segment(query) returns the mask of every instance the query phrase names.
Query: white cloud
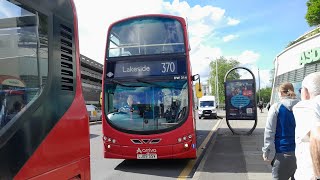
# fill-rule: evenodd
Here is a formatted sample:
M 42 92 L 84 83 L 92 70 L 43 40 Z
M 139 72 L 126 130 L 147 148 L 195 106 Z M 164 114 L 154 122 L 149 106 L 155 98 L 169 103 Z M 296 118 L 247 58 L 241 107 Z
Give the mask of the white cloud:
M 218 7 L 209 6 L 205 6 L 195 5 L 194 7 L 190 7 L 190 5 L 185 1 L 174 0 L 172 3 L 168 2 L 164 2 L 163 5 L 163 12 L 166 13 L 179 16 L 186 18 L 188 25 L 188 29 L 190 37 L 191 38 L 199 37 L 200 42 L 202 41 L 207 37 L 212 34 L 215 29 L 217 24 L 225 22 L 222 19 L 227 18 L 223 15 L 225 14 L 225 10 Z
M 97 0 L 76 0 L 75 3 L 77 11 L 78 17 L 80 49 L 80 53 L 98 62 L 103 63 L 104 56 L 105 52 L 106 40 L 107 31 L 110 24 L 120 19 L 125 18 L 131 16 L 142 14 L 148 14 L 161 13 L 163 4 L 162 0 L 138 0 L 134 1 L 120 0 L 109 2 L 111 1 Z
M 271 86 L 270 79 L 271 78 L 270 75 L 270 70 L 261 70 L 259 71 L 260 77 L 260 84 L 261 88 L 264 88 L 268 86 L 269 87 Z
M 269 71 L 271 70 L 261 69 L 260 67 L 258 76 L 258 69 L 257 65 L 256 65 L 260 57 L 260 54 L 252 51 L 246 50 L 247 51 L 243 51 L 240 55 L 236 56 L 231 56 L 227 58 L 231 58 L 235 59 L 240 62 L 240 66 L 248 68 L 254 75 L 256 80 L 256 85 L 257 89 L 259 88 L 258 83 L 260 77 L 260 87 L 263 88 L 264 88 L 271 85 L 269 79 L 270 81 L 270 75 Z M 245 70 L 239 70 L 238 72 L 240 73 L 241 77 L 241 79 L 252 79 L 252 75 L 248 72 Z
M 105 52 L 107 30 L 110 24 L 120 19 L 141 14 L 156 14 L 161 13 L 179 16 L 187 19 L 191 50 L 190 56 L 192 65 L 193 74 L 200 74 L 202 80 L 206 80 L 209 75 L 209 66 L 210 60 L 205 57 L 209 57 L 212 59 L 222 56 L 222 50 L 218 47 L 210 47 L 203 44 L 204 41 L 210 36 L 216 36 L 215 29 L 226 25 L 234 25 L 239 22 L 234 19 L 225 16 L 225 10 L 221 8 L 207 5 L 205 6 L 196 5 L 191 7 L 186 1 L 175 0 L 172 2 L 165 2 L 162 0 L 138 0 L 134 1 L 120 0 L 110 2 L 102 0 L 77 0 L 75 2 L 77 9 L 79 25 L 80 45 L 80 53 L 103 64 Z M 233 38 L 238 37 L 232 34 Z
M 233 40 L 239 36 L 235 35 L 226 35 L 228 36 L 224 36 L 223 39 L 224 42 L 229 42 L 229 41 Z
M 237 25 L 240 23 L 240 20 L 234 19 L 229 17 L 228 20 L 227 24 L 232 26 Z
M 188 17 L 190 21 L 201 21 L 205 19 L 203 18 L 208 18 L 212 21 L 217 22 L 223 19 L 225 11 L 225 10 L 218 7 L 208 6 L 204 6 L 202 7 L 198 5 L 192 7 L 185 1 L 174 0 L 172 3 L 168 2 L 164 2 L 164 7 L 169 13 L 184 17 Z
M 206 81 L 208 78 L 210 74 L 210 69 L 209 65 L 211 61 L 221 56 L 222 56 L 222 52 L 220 48 L 213 48 L 206 46 L 200 45 L 193 50 L 192 51 L 190 55 L 190 56 L 192 68 L 192 74 L 200 74 L 201 78 L 201 81 Z
M 255 77 L 256 81 L 256 90 L 260 89 L 259 88 L 259 78 L 260 80 L 260 88 L 270 87 L 271 86 L 270 79 L 270 70 L 263 69 L 259 69 L 259 74 L 258 72 L 258 68 L 254 65 L 250 65 L 246 67 L 251 70 Z M 241 71 L 241 79 L 252 79 L 252 75 L 247 72 Z
M 5 1 L 0 1 L 0 17 L 3 18 L 16 17 L 21 16 L 21 8 L 9 2 Z M 27 12 L 26 9 L 25 12 Z
M 245 65 L 246 64 L 255 64 L 258 60 L 260 58 L 260 54 L 253 52 L 254 51 L 245 50 L 245 51 L 241 53 L 238 57 L 238 60 L 240 63 Z

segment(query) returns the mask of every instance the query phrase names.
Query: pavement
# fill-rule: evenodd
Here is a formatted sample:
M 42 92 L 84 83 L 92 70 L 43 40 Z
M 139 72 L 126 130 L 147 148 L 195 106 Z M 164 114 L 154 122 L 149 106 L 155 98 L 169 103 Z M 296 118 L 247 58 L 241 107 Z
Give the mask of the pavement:
M 205 153 L 203 159 L 200 163 L 192 179 L 205 180 L 209 179 L 226 180 L 263 180 L 272 179 L 271 172 L 271 167 L 269 163 L 263 161 L 261 149 L 263 145 L 264 131 L 268 111 L 265 108 L 261 114 L 258 110 L 258 120 L 256 128 L 251 135 L 244 135 L 253 127 L 254 121 L 250 120 L 229 121 L 233 129 L 241 135 L 234 135 L 228 128 L 225 118 L 225 111 L 219 111 L 217 116 L 223 117 L 219 127 L 208 144 L 208 148 Z

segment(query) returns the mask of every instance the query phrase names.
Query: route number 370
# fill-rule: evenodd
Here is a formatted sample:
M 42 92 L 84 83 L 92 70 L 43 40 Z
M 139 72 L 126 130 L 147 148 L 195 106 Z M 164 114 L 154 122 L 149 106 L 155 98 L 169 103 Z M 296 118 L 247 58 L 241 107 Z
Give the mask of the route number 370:
M 162 71 L 160 72 L 165 73 L 171 73 L 175 72 L 175 64 L 172 62 L 165 62 L 160 64 L 162 64 Z

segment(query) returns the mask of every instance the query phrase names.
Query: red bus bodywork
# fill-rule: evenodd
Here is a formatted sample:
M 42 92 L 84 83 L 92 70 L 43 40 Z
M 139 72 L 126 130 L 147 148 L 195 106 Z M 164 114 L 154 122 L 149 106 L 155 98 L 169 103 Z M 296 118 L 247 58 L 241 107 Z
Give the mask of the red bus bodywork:
M 72 0 L 63 0 L 58 2 L 54 2 L 50 0 L 39 1 L 35 0 L 26 1 L 22 0 L 17 0 L 21 5 L 42 13 L 48 17 L 48 44 L 49 53 L 48 60 L 48 81 L 44 89 L 37 100 L 32 103 L 15 118 L 12 123 L 0 129 L 1 140 L 0 145 L 0 179 L 83 179 L 90 180 L 90 157 L 89 124 L 88 117 L 82 92 L 78 31 L 77 16 L 74 4 Z M 58 37 L 65 30 L 68 31 L 69 47 L 59 43 L 61 39 L 65 37 Z M 65 75 L 61 71 L 69 73 L 68 89 L 61 85 L 66 82 L 61 81 Z M 70 68 L 63 71 L 62 63 Z M 65 47 L 68 53 L 60 51 Z M 67 57 L 67 61 L 64 61 L 61 56 Z
M 102 108 L 103 113 L 102 118 L 103 133 L 104 155 L 105 158 L 133 159 L 137 159 L 137 154 L 157 153 L 157 159 L 177 159 L 196 158 L 196 128 L 193 107 L 193 93 L 192 89 L 193 85 L 191 74 L 191 66 L 189 58 L 189 53 L 190 49 L 189 46 L 186 21 L 183 18 L 175 16 L 158 14 L 150 14 L 146 15 L 137 16 L 121 20 L 114 23 L 109 27 L 109 33 L 114 24 L 115 24 L 136 18 L 147 17 L 162 17 L 175 19 L 181 23 L 183 32 L 187 68 L 188 100 L 188 111 L 187 118 L 181 126 L 169 131 L 161 133 L 144 135 L 140 134 L 132 134 L 120 131 L 114 128 L 107 122 L 105 108 Z M 102 92 L 105 93 L 105 81 L 108 57 L 106 53 L 105 60 L 105 64 L 103 74 Z M 102 107 L 105 107 L 105 97 L 103 94 L 102 99 Z M 133 139 L 142 142 L 141 144 L 133 144 Z M 155 140 L 156 141 L 160 140 L 160 143 L 151 143 Z M 106 52 L 108 49 L 108 37 L 107 39 Z M 181 142 L 177 142 L 180 137 Z

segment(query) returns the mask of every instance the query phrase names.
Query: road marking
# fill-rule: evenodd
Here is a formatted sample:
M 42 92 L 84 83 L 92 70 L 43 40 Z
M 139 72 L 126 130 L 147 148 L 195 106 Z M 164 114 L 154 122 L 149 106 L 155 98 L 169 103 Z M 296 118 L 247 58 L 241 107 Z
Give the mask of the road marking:
M 179 180 L 183 180 L 188 178 L 195 165 L 198 160 L 199 156 L 200 158 L 202 154 L 205 148 L 205 147 L 213 134 L 216 131 L 220 124 L 222 120 L 218 120 L 218 121 L 214 127 L 212 129 L 200 146 L 198 147 L 197 152 L 197 158 L 189 161 L 185 168 L 184 168 L 180 174 L 177 179 Z

